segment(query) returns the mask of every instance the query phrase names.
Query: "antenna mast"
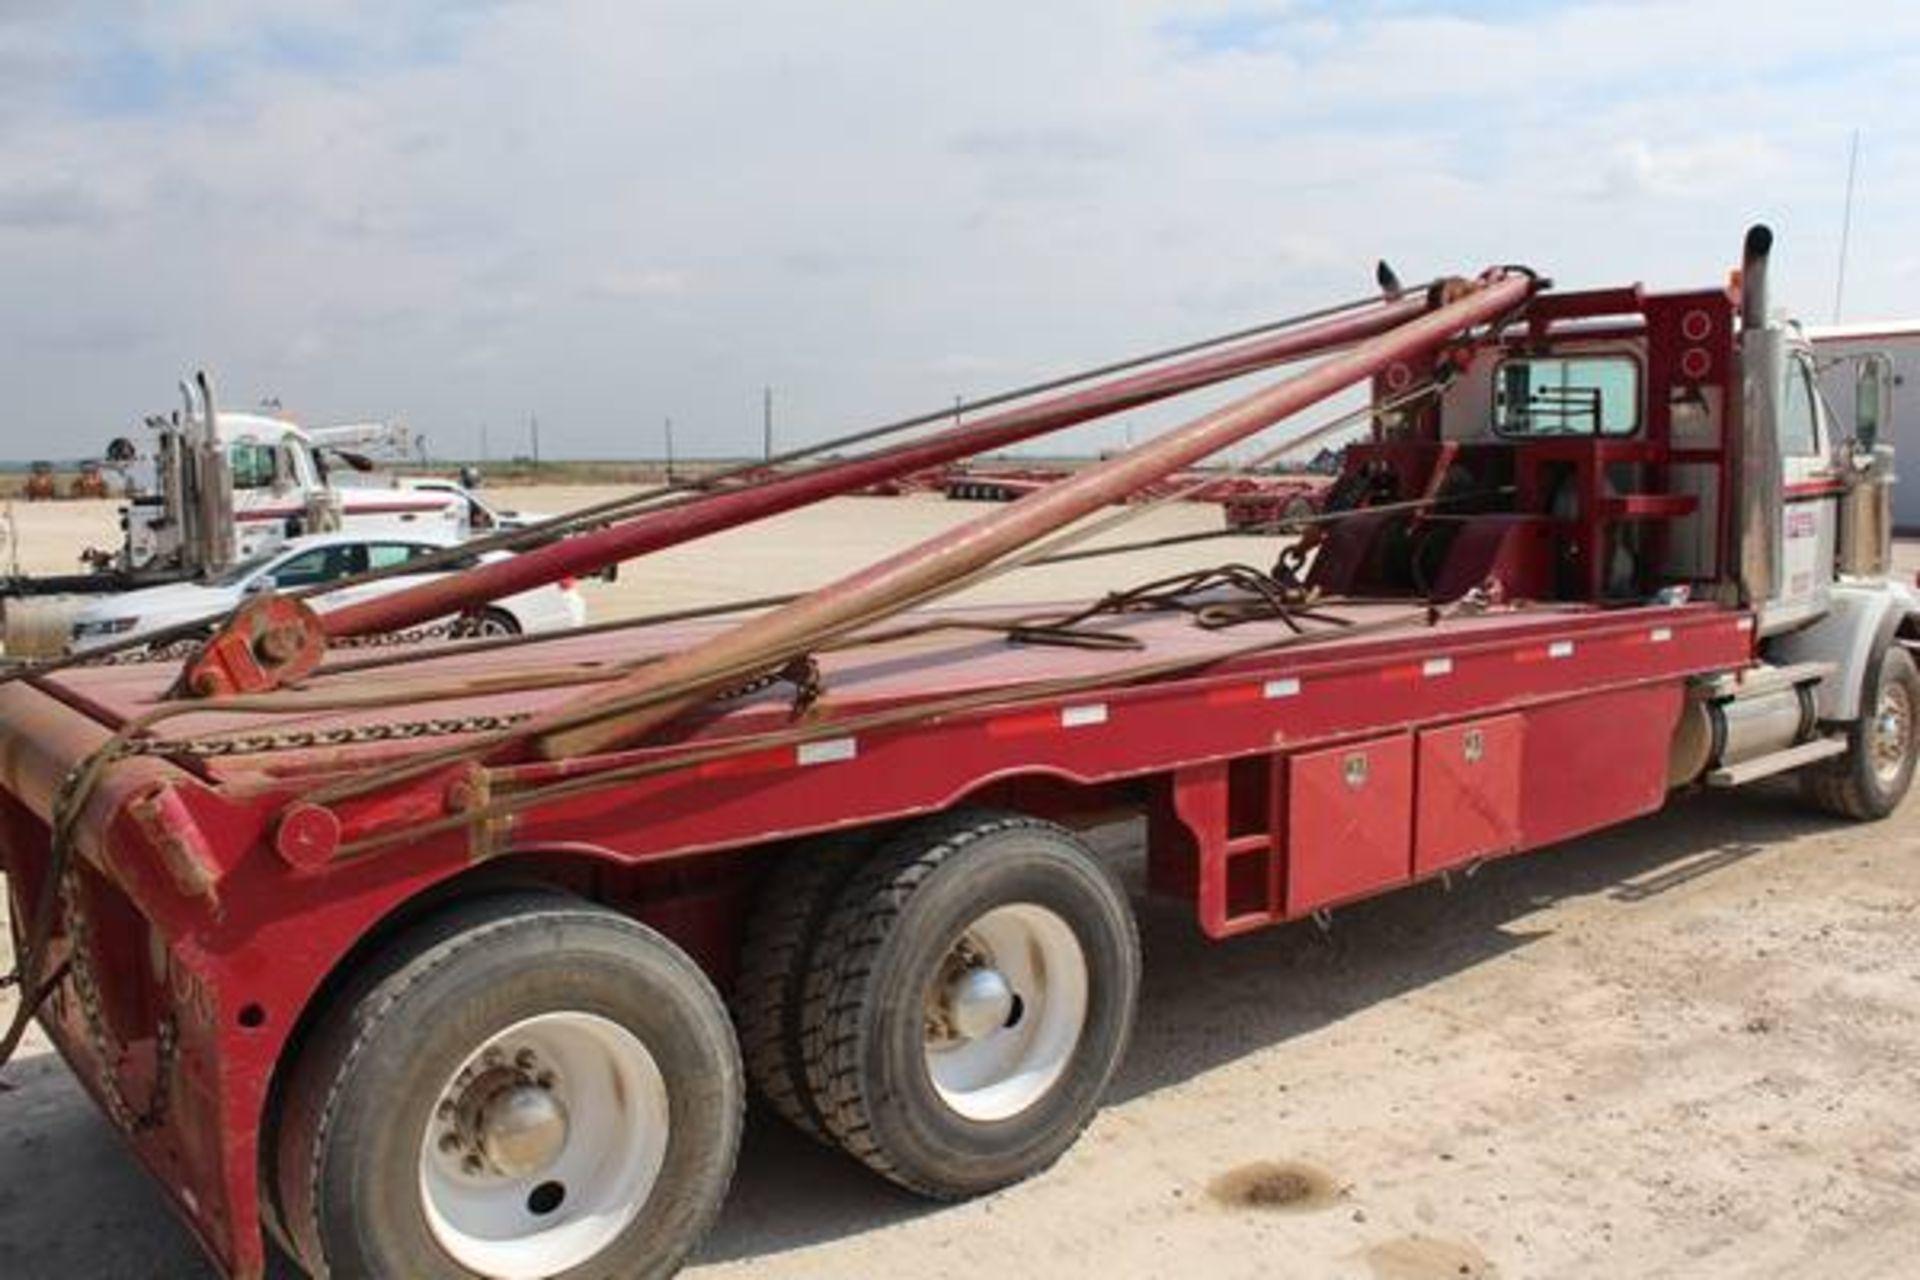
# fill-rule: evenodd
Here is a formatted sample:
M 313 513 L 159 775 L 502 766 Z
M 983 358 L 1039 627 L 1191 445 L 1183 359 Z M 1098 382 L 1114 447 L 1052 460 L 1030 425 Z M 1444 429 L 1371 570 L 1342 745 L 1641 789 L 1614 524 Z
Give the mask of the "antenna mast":
M 1841 319 L 1851 227 L 1851 223 L 1860 137 L 1857 127 L 1852 134 L 1846 184 L 1833 313 L 1833 322 L 1837 324 Z

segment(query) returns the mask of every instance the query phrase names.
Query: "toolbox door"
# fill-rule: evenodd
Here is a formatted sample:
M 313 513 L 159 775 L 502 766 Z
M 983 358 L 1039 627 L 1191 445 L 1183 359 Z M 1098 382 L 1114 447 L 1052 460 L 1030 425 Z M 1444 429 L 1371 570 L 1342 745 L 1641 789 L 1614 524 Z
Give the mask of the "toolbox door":
M 1478 859 L 1509 853 L 1521 846 L 1519 810 L 1525 720 L 1518 715 L 1506 715 L 1424 730 L 1418 735 L 1417 790 L 1413 867 L 1415 877 L 1430 875 Z
M 1401 733 L 1325 750 L 1297 754 L 1288 759 L 1286 801 L 1286 914 L 1295 916 L 1406 882 L 1410 876 L 1410 850 L 1413 822 L 1413 738 Z

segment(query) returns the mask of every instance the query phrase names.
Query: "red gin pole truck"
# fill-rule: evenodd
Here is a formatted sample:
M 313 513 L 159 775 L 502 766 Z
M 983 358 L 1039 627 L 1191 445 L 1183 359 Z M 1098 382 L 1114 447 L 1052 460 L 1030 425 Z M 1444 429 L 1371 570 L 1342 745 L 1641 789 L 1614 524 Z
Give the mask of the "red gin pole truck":
M 1141 961 L 1128 896 L 1076 830 L 1125 808 L 1146 817 L 1149 891 L 1187 901 L 1208 936 L 1243 933 L 1648 813 L 1677 790 L 1797 772 L 1811 801 L 1850 819 L 1884 816 L 1906 793 L 1914 765 L 1916 599 L 1887 578 L 1890 476 L 1885 452 L 1822 408 L 1807 343 L 1767 316 L 1767 232 L 1754 229 L 1736 289 L 1557 291 L 1515 268 L 1435 285 L 1026 401 L 926 438 L 726 487 L 597 508 L 526 554 L 323 615 L 285 596 L 250 600 L 190 660 L 20 668 L 0 686 L 0 835 L 28 1008 L 227 1274 L 259 1276 L 269 1230 L 316 1276 L 656 1277 L 676 1270 L 713 1219 L 730 1180 L 747 1093 L 902 1187 L 941 1199 L 978 1194 L 1046 1168 L 1088 1124 L 1130 1036 Z M 744 615 L 602 625 L 585 634 L 375 650 L 339 645 L 562 576 L 1313 353 L 1319 363 L 827 587 Z M 1131 588 L 1089 560 L 1089 606 L 1040 615 L 930 606 L 955 586 L 1064 546 L 1077 522 L 1358 382 L 1372 384 L 1371 424 L 1306 537 L 1268 571 L 1237 565 Z

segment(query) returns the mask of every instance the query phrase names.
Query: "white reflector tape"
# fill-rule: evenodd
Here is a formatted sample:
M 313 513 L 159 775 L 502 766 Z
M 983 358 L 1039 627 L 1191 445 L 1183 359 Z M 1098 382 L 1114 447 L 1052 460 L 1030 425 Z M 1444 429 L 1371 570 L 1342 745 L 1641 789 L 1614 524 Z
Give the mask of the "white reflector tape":
M 1665 627 L 1656 627 L 1649 632 L 1649 639 L 1651 643 L 1666 643 L 1672 640 L 1672 629 Z
M 1754 621 L 1751 617 L 1743 617 L 1737 621 L 1737 630 L 1744 632 L 1749 632 L 1753 629 Z
M 1552 642 L 1548 648 L 1548 658 L 1553 659 L 1564 659 L 1572 656 L 1575 650 L 1574 642 L 1569 640 Z
M 1059 715 L 1062 728 L 1072 728 L 1103 724 L 1108 720 L 1108 707 L 1103 702 L 1064 707 Z
M 1264 697 L 1271 700 L 1292 697 L 1299 694 L 1301 686 L 1298 678 L 1282 678 L 1268 681 L 1264 684 Z
M 1453 660 L 1449 657 L 1426 659 L 1422 666 L 1422 675 L 1428 677 L 1436 677 L 1448 675 L 1453 671 Z
M 798 764 L 803 766 L 853 760 L 857 755 L 857 740 L 852 737 L 846 737 L 805 742 L 798 745 L 796 755 Z

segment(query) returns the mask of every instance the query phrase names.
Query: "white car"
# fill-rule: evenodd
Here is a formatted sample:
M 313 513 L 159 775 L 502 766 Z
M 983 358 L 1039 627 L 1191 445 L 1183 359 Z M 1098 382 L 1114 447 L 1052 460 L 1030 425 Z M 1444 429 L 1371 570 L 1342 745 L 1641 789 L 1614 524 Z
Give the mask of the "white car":
M 417 536 L 334 532 L 291 539 L 207 579 L 162 585 L 102 598 L 85 606 L 72 620 L 69 651 L 80 652 L 137 635 L 200 620 L 216 622 L 248 596 L 269 590 L 292 591 L 346 578 L 366 571 L 396 566 L 456 544 Z M 586 619 L 586 604 L 570 578 L 492 601 L 474 612 L 470 635 L 532 634 L 580 626 Z M 468 564 L 397 576 L 313 597 L 311 604 L 322 612 L 429 581 L 470 565 L 510 558 L 511 552 L 497 551 L 473 555 Z
M 398 482 L 403 491 L 447 494 L 459 499 L 464 505 L 469 531 L 475 535 L 518 530 L 551 518 L 548 514 L 505 509 L 494 504 L 477 492 L 458 482 L 434 477 L 403 477 Z

